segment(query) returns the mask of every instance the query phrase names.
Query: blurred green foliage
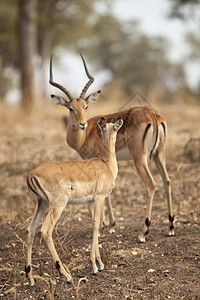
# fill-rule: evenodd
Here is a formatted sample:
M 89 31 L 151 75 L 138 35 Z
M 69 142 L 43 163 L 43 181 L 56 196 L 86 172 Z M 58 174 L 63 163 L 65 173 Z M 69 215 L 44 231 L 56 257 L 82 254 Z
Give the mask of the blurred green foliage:
M 79 50 L 86 54 L 88 59 L 92 62 L 100 69 L 108 69 L 112 75 L 112 80 L 120 80 L 125 93 L 130 94 L 135 87 L 139 87 L 146 94 L 153 89 L 160 89 L 171 91 L 181 88 L 188 88 L 184 72 L 183 64 L 177 64 L 170 62 L 168 55 L 170 47 L 169 41 L 163 37 L 149 37 L 143 33 L 140 29 L 139 23 L 135 20 L 123 22 L 116 18 L 112 13 L 113 0 L 43 0 L 38 2 L 37 31 L 37 56 L 42 67 L 54 49 L 59 46 L 67 49 L 70 51 L 75 51 Z M 20 1 L 16 0 L 0 0 L 0 78 L 1 82 L 0 89 L 0 95 L 2 99 L 9 88 L 8 80 L 13 81 L 12 73 L 9 79 L 6 71 L 8 67 L 20 73 L 19 54 L 19 9 Z M 191 34 L 188 38 L 194 46 L 194 38 Z M 105 9 L 98 9 L 103 6 Z M 110 9 L 106 10 L 107 5 Z

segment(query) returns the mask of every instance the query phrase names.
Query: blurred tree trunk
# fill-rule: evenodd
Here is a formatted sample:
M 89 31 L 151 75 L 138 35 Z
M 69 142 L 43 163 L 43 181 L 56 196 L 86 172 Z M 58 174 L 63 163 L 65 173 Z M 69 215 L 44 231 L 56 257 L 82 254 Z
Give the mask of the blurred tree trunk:
M 21 107 L 25 110 L 31 110 L 35 100 L 35 70 L 34 61 L 36 57 L 37 37 L 37 12 L 38 0 L 19 0 L 19 46 L 20 58 L 21 80 L 21 90 L 22 94 L 21 101 Z
M 48 27 L 42 31 L 42 39 L 39 43 L 39 50 L 40 62 L 38 66 L 38 67 L 40 71 L 40 95 L 42 98 L 43 99 L 47 99 L 47 92 L 46 85 L 49 80 L 49 73 L 47 76 L 46 69 L 46 60 L 48 57 L 50 61 L 50 53 L 52 34 L 52 29 L 49 24 L 49 27 Z

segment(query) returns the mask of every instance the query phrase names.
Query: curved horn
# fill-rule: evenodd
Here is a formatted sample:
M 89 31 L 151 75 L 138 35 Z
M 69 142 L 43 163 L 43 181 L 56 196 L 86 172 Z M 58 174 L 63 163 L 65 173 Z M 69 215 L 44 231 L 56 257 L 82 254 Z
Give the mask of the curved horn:
M 89 80 L 85 86 L 84 87 L 81 93 L 79 98 L 85 99 L 85 95 L 89 87 L 94 81 L 94 77 L 91 76 L 87 68 L 86 63 L 84 59 L 82 54 L 80 52 L 80 55 L 82 59 L 84 65 L 85 71 L 89 79 Z
M 50 74 L 49 83 L 54 86 L 58 88 L 66 94 L 70 102 L 74 99 L 73 98 L 69 92 L 69 91 L 65 89 L 62 85 L 59 84 L 54 82 L 53 79 L 52 64 L 52 56 L 51 54 L 50 63 Z

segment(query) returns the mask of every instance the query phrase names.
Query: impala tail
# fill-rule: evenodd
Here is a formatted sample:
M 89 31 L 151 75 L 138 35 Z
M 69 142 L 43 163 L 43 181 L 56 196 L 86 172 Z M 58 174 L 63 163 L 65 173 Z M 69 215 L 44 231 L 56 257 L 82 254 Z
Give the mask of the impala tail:
M 143 148 L 144 150 L 144 146 L 146 138 L 146 137 L 150 129 L 153 126 L 155 134 L 154 135 L 155 137 L 153 145 L 149 155 L 150 159 L 152 158 L 152 157 L 156 152 L 160 143 L 160 139 L 164 138 L 164 144 L 166 140 L 166 127 L 164 122 L 158 122 L 158 121 L 155 115 L 152 115 L 154 121 L 153 125 L 152 123 L 148 123 L 145 130 L 143 137 Z
M 41 198 L 46 200 L 48 199 L 46 195 L 41 187 L 39 182 L 38 179 L 34 176 L 33 176 L 32 172 L 30 172 L 27 177 L 27 183 L 29 190 L 33 196 L 37 199 Z

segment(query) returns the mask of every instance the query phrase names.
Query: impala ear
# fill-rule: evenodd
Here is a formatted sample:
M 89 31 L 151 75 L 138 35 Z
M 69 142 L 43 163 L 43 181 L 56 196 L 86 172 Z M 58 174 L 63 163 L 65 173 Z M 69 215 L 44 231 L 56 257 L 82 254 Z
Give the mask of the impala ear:
M 86 97 L 85 101 L 88 105 L 88 103 L 92 103 L 95 102 L 99 95 L 101 91 L 102 90 L 100 90 L 96 92 L 91 94 L 87 97 Z
M 120 118 L 114 123 L 113 128 L 115 132 L 116 130 L 116 132 L 122 127 L 123 123 L 123 122 L 122 118 Z
M 98 121 L 97 123 L 100 130 L 103 135 L 106 131 L 106 122 L 105 118 L 101 117 Z
M 63 97 L 59 96 L 51 95 L 51 97 L 57 105 L 59 105 L 64 106 L 68 108 L 69 104 Z

